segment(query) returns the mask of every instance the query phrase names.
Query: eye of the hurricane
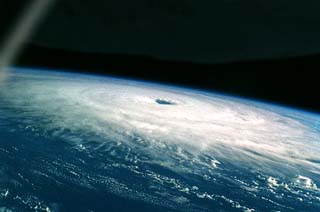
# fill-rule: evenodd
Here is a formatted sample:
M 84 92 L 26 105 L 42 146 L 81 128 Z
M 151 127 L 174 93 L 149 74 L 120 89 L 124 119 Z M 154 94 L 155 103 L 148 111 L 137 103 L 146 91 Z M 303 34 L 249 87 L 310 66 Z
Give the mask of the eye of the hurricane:
M 155 102 L 162 105 L 176 105 L 176 103 L 170 100 L 162 99 L 156 99 Z

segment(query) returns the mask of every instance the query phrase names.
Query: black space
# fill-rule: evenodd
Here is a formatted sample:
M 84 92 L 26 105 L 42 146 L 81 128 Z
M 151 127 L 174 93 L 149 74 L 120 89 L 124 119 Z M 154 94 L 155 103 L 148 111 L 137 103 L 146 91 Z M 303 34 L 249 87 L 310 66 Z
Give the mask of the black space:
M 269 60 L 228 63 L 222 64 L 198 64 L 194 63 L 165 61 L 160 60 L 146 56 L 118 55 L 112 55 L 74 52 L 58 49 L 52 49 L 29 45 L 25 50 L 18 60 L 17 65 L 31 67 L 40 67 L 52 69 L 94 73 L 141 79 L 169 83 L 222 92 L 279 103 L 312 111 L 320 112 L 319 84 L 318 71 L 320 68 L 320 55 L 316 55 L 292 58 Z

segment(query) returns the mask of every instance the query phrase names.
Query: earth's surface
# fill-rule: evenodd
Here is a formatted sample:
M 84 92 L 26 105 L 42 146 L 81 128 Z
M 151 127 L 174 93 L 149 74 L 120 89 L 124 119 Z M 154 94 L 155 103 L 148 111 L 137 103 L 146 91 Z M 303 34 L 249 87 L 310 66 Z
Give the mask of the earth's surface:
M 320 115 L 260 102 L 201 91 L 151 83 L 87 75 L 23 69 L 15 69 L 10 72 L 8 80 L 1 84 L 0 95 L 0 211 L 87 211 L 224 211 L 320 211 Z

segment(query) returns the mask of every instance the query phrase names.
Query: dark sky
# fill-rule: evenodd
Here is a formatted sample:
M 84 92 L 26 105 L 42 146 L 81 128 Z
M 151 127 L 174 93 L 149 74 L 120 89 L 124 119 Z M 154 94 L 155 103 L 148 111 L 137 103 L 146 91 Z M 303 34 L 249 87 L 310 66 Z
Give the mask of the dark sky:
M 319 78 L 317 73 L 320 68 L 320 23 L 320 1 L 258 0 L 221 0 L 217 1 L 207 0 L 198 1 L 192 0 L 139 0 L 135 1 L 123 0 L 97 0 L 93 1 L 81 0 L 60 0 L 32 39 L 19 59 L 17 65 L 81 71 L 158 81 L 206 89 L 266 100 L 320 112 Z M 19 0 L 4 0 L 0 15 L 1 24 L 0 33 L 1 38 L 23 6 Z
M 59 2 L 48 18 L 35 38 L 33 42 L 49 47 L 59 47 L 90 52 L 145 54 L 164 59 L 184 60 L 205 63 L 235 61 L 251 59 L 284 57 L 320 53 L 320 31 L 319 27 L 320 21 L 320 1 L 316 0 L 299 1 L 285 0 L 203 0 L 199 1 L 193 0 L 97 0 L 93 1 L 81 0 L 64 0 Z

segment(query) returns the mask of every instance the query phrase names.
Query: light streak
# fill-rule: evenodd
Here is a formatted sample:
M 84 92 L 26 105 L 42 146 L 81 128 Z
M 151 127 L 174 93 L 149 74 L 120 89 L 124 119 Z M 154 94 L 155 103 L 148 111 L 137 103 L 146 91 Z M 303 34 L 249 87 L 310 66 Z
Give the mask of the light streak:
M 26 8 L 21 14 L 14 25 L 10 30 L 3 43 L 3 46 L 0 46 L 0 85 L 6 79 L 8 74 L 9 68 L 15 61 L 16 57 L 22 52 L 24 46 L 28 40 L 36 30 L 43 18 L 48 12 L 55 0 L 33 0 Z

